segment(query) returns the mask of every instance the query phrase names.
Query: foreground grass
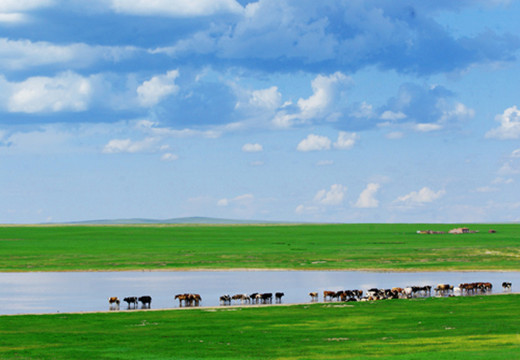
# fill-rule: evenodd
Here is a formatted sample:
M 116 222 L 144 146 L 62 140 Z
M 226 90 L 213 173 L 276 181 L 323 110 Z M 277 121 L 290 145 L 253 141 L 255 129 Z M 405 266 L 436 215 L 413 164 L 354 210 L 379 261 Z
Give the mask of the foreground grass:
M 471 225 L 470 229 L 479 230 L 478 234 L 450 235 L 419 235 L 415 232 L 420 229 L 448 230 L 456 225 L 384 224 L 348 224 L 350 225 L 232 226 L 9 226 L 0 227 L 0 271 L 120 270 L 159 269 L 222 269 L 245 268 L 317 270 L 331 269 L 424 270 L 520 270 L 520 225 Z M 497 234 L 488 234 L 490 228 L 497 230 Z
M 512 359 L 520 357 L 520 295 L 502 295 L 449 298 L 434 298 L 411 300 L 392 300 L 369 303 L 341 304 L 322 304 L 252 308 L 234 308 L 87 314 L 66 314 L 35 316 L 0 316 L 0 358 L 6 359 L 317 359 L 377 358 L 382 359 Z

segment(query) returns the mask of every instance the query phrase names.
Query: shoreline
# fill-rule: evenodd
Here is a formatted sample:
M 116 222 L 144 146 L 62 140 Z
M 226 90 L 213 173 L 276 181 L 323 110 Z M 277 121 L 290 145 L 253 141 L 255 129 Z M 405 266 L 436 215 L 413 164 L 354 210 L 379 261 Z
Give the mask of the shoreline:
M 75 270 L 51 270 L 19 271 L 15 270 L 11 271 L 0 270 L 0 274 L 48 273 L 106 273 L 155 272 L 170 272 L 174 273 L 189 272 L 278 272 L 360 272 L 383 273 L 439 273 L 444 272 L 479 273 L 483 272 L 504 273 L 520 272 L 520 269 L 515 270 L 503 269 L 455 269 L 451 268 L 443 269 L 381 269 L 375 269 L 371 268 L 363 269 L 354 269 L 350 268 L 340 269 L 312 269 L 308 268 L 300 269 L 272 268 L 225 268 L 221 269 L 217 268 L 204 269 L 200 268 L 174 268 L 170 269 L 133 269 L 123 270 L 97 269 L 83 270 L 79 269 Z
M 190 310 L 197 310 L 209 312 L 226 311 L 237 311 L 247 309 L 278 307 L 304 306 L 315 305 L 321 305 L 325 307 L 353 307 L 354 305 L 348 302 L 332 301 L 317 301 L 319 302 L 268 304 L 249 304 L 245 305 L 239 304 L 234 305 L 206 306 L 179 307 L 155 309 L 141 309 L 119 310 L 84 311 L 78 312 L 35 313 L 4 314 L 0 314 L 0 318 L 4 317 L 25 316 L 45 316 L 68 315 L 110 314 L 128 314 L 133 313 L 156 312 L 165 311 L 163 312 Z M 500 293 L 484 294 L 462 296 L 464 295 L 452 296 L 456 298 L 458 297 L 497 296 L 520 295 L 520 292 L 504 292 Z M 429 297 L 421 297 L 409 299 L 395 299 L 398 300 L 411 300 L 433 298 L 452 298 L 445 296 L 431 296 Z M 385 301 L 383 300 L 374 300 L 371 302 L 378 301 Z

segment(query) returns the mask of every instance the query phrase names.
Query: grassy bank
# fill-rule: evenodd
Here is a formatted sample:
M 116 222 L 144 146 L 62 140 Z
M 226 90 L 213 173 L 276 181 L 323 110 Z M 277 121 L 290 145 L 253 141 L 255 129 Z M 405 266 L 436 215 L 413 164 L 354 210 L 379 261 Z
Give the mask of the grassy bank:
M 382 224 L 356 224 L 358 225 L 220 226 L 11 226 L 0 227 L 0 271 L 122 270 L 157 269 L 223 269 L 246 268 L 281 269 L 311 269 L 315 270 L 334 269 L 415 270 L 520 270 L 520 225 L 470 225 L 471 229 L 480 231 L 475 234 L 452 235 L 448 234 L 420 235 L 415 231 L 429 229 L 447 231 L 456 225 Z M 495 234 L 487 233 L 490 228 L 497 230 Z
M 369 303 L 356 303 L 346 306 L 340 303 L 252 308 L 131 312 L 127 313 L 65 314 L 38 316 L 0 316 L 0 358 L 6 359 L 316 359 L 380 358 L 385 359 L 511 359 L 520 357 L 520 295 L 500 295 L 450 298 L 434 298 L 410 300 L 391 300 Z

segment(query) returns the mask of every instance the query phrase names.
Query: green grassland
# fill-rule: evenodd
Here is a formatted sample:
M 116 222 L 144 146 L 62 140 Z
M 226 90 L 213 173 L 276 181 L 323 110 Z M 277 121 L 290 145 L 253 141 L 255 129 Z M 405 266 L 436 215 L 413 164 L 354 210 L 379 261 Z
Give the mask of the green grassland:
M 306 305 L 175 310 L 171 311 L 142 311 L 87 314 L 62 314 L 35 316 L 0 316 L 0 359 L 239 359 L 342 359 L 357 358 L 399 359 L 517 359 L 520 355 L 520 295 L 490 295 L 484 296 L 403 300 L 389 300 L 367 303 L 329 303 Z
M 0 226 L 0 271 L 36 271 L 137 270 L 238 269 L 242 268 L 272 269 L 321 270 L 333 269 L 414 271 L 459 270 L 520 270 L 520 224 L 480 224 L 470 225 L 470 229 L 480 231 L 474 234 L 453 235 L 449 234 L 429 235 L 419 235 L 415 231 L 428 229 L 446 231 L 457 225 L 387 224 L 344 224 L 336 225 L 161 226 Z M 495 234 L 487 233 L 490 228 L 497 230 Z

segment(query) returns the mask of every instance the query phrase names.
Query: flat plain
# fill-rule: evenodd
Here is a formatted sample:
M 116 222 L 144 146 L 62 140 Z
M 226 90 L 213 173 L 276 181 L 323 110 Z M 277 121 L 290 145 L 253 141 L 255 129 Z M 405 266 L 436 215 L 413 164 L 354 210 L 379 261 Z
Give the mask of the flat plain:
M 0 316 L 0 359 L 358 359 L 499 359 L 520 357 L 520 294 L 391 300 L 357 303 L 325 303 L 285 306 L 231 307 L 158 311 L 108 312 L 104 313 Z M 87 271 L 227 269 L 355 270 L 430 271 L 471 270 L 520 271 L 520 224 L 476 224 L 469 227 L 478 233 L 457 235 L 445 234 L 417 235 L 417 230 L 447 231 L 459 225 L 382 224 L 356 225 L 261 225 L 237 226 L 0 226 L 0 271 Z
M 255 308 L 226 308 L 123 312 L 91 314 L 69 314 L 10 316 L 0 317 L 0 359 L 266 359 L 509 359 L 516 359 L 520 353 L 520 294 L 464 297 L 390 300 L 360 303 L 328 303 L 286 306 L 266 306 Z
M 190 226 L 0 226 L 0 271 L 92 271 L 228 269 L 352 270 L 433 271 L 466 270 L 520 270 L 520 224 L 475 224 L 468 227 L 478 233 L 454 235 L 450 234 L 417 234 L 417 230 L 429 230 L 446 231 L 460 225 L 404 224 L 349 224 L 345 225 L 280 225 Z M 491 228 L 497 233 L 488 233 Z

